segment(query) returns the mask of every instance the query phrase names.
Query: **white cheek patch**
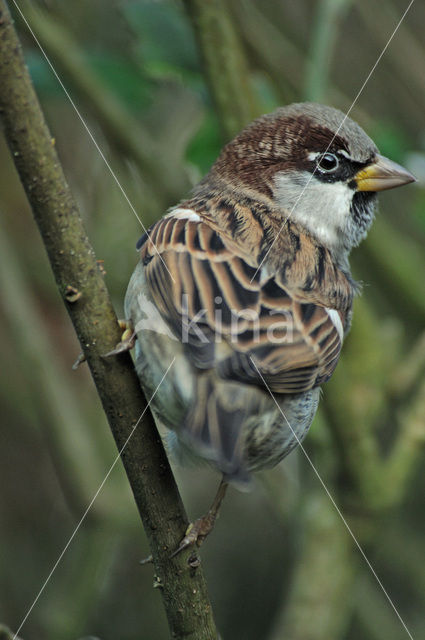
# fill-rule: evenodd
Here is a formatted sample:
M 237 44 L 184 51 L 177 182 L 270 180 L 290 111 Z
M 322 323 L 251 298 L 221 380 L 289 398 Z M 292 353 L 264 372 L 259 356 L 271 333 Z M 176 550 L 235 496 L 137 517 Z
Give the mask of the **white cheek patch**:
M 195 222 L 201 221 L 201 218 L 194 210 L 190 209 L 180 208 L 176 208 L 169 212 L 165 217 L 173 217 L 179 219 L 187 219 L 191 221 L 197 221 Z
M 331 321 L 338 333 L 339 337 L 342 343 L 344 336 L 344 332 L 343 327 L 340 316 L 337 310 L 330 308 L 325 308 L 326 311 Z
M 279 205 L 287 211 L 288 217 L 303 226 L 322 243 L 329 248 L 339 248 L 342 241 L 342 236 L 350 216 L 350 210 L 354 191 L 344 182 L 327 183 L 319 180 L 308 171 L 302 172 L 281 172 L 276 175 L 274 195 Z

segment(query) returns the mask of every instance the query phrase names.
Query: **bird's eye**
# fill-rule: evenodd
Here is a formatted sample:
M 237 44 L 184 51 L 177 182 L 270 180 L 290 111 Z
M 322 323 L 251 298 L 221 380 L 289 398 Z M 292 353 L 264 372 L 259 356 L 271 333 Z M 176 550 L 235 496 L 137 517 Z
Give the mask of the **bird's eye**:
M 318 156 L 316 161 L 318 170 L 324 173 L 334 172 L 338 168 L 339 164 L 339 160 L 337 156 L 332 153 L 327 152 Z

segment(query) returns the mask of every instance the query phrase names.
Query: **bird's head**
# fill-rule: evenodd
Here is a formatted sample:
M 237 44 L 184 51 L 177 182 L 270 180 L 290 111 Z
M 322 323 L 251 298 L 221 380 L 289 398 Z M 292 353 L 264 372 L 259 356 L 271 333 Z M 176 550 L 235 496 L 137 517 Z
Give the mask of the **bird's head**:
M 414 176 L 401 166 L 380 155 L 376 146 L 361 127 L 337 109 L 314 103 L 298 103 L 281 108 L 254 121 L 224 148 L 211 172 L 225 179 L 236 188 L 241 187 L 253 194 L 258 193 L 271 199 L 274 205 L 282 210 L 283 219 L 288 216 L 301 225 L 337 256 L 344 256 L 364 238 L 373 220 L 377 192 L 415 181 Z

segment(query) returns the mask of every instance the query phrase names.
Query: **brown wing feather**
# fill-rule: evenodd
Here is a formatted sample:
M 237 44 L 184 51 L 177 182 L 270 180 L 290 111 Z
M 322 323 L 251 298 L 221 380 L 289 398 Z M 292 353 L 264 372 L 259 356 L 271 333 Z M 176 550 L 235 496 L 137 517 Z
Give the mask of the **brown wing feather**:
M 236 253 L 234 242 L 228 242 L 207 222 L 170 216 L 156 223 L 141 247 L 141 258 L 145 265 L 146 278 L 154 301 L 164 318 L 178 337 L 186 343 L 187 353 L 194 365 L 202 369 L 215 368 L 221 378 L 263 386 L 262 376 L 270 388 L 276 393 L 295 393 L 308 390 L 327 380 L 335 368 L 341 348 L 341 339 L 324 306 L 309 301 L 311 296 L 303 298 L 298 287 L 295 297 L 291 295 L 291 287 L 285 278 L 267 277 L 261 280 L 251 257 Z

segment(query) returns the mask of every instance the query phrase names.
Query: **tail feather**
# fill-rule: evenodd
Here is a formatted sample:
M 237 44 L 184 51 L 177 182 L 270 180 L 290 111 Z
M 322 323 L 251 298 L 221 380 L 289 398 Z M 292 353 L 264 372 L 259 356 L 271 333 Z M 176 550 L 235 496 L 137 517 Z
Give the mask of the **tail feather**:
M 198 376 L 196 398 L 193 406 L 186 416 L 184 423 L 184 433 L 189 444 L 203 455 L 216 463 L 226 480 L 246 487 L 250 480 L 250 475 L 247 469 L 243 454 L 244 435 L 243 426 L 248 414 L 248 408 L 245 395 L 240 392 L 239 385 L 217 380 L 211 372 L 205 372 Z

